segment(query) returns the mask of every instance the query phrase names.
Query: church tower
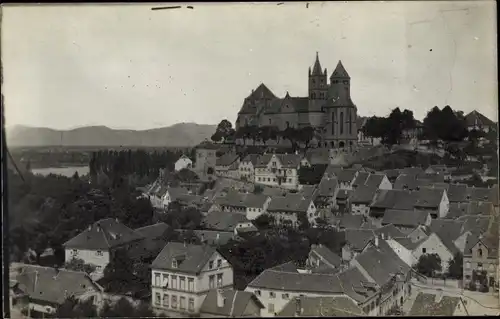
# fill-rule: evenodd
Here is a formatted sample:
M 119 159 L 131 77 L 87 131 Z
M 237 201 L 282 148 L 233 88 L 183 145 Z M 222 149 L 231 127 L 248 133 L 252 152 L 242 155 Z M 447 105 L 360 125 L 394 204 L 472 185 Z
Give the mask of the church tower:
M 330 78 L 330 88 L 328 94 L 329 98 L 350 100 L 350 80 L 351 80 L 349 75 L 345 69 L 341 61 L 339 61 L 336 68 L 332 74 Z
M 312 71 L 309 67 L 309 80 L 308 91 L 310 100 L 326 100 L 327 96 L 328 89 L 327 78 L 327 72 L 326 68 L 322 71 L 320 62 L 318 52 L 316 54 L 316 58 Z

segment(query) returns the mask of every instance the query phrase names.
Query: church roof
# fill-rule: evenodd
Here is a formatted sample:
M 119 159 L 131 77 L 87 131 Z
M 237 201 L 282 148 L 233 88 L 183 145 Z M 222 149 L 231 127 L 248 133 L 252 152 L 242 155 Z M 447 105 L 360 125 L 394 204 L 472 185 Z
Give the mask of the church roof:
M 495 126 L 495 123 L 491 120 L 479 112 L 475 110 L 465 116 L 465 120 L 467 124 L 467 126 L 477 126 L 475 125 L 482 126 Z
M 350 80 L 350 77 L 346 70 L 345 69 L 340 59 L 337 65 L 330 78 L 349 78 Z
M 263 83 L 261 83 L 247 98 L 251 100 L 254 99 L 275 99 L 276 97 L 268 87 Z
M 312 74 L 310 75 L 322 75 L 322 71 L 321 64 L 320 64 L 318 52 L 316 52 L 316 59 L 312 70 Z

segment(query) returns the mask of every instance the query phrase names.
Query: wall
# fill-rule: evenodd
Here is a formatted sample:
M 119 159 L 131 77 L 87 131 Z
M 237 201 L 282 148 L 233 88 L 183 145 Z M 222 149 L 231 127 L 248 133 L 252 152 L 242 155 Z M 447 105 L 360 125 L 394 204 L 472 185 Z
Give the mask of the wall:
M 179 171 L 185 168 L 191 168 L 192 164 L 192 162 L 190 159 L 186 158 L 180 158 L 175 164 L 175 171 Z
M 425 248 L 426 251 L 425 254 L 430 254 L 435 253 L 439 255 L 441 259 L 442 272 L 446 272 L 448 268 L 448 264 L 451 259 L 453 259 L 453 255 L 450 253 L 446 247 L 436 235 L 437 234 L 431 234 L 427 239 L 427 240 L 420 244 L 413 252 L 414 259 L 418 261 L 421 255 L 423 255 L 423 249 Z
M 379 189 L 382 189 L 389 190 L 393 189 L 393 187 L 391 183 L 387 177 L 387 176 L 384 175 L 384 177 L 380 185 L 379 184 Z
M 254 181 L 254 168 L 252 163 L 250 162 L 240 162 L 239 167 L 239 177 L 241 178 L 245 177 L 248 181 Z
M 77 253 L 75 256 L 73 249 L 65 249 L 65 262 L 70 262 L 74 258 L 82 259 L 87 264 L 95 265 L 97 268 L 95 272 L 98 273 L 102 273 L 107 265 L 110 261 L 110 255 L 109 251 L 99 251 L 102 254 L 98 255 L 98 251 L 99 250 L 86 250 L 76 249 Z
M 351 213 L 356 215 L 360 215 L 369 216 L 370 208 L 370 206 L 366 204 L 357 204 L 351 203 Z
M 449 213 L 449 200 L 446 191 L 443 192 L 443 197 L 439 205 L 439 215 L 442 219 L 443 218 Z
M 393 239 L 389 239 L 385 241 L 388 243 L 388 244 L 393 250 L 408 266 L 412 267 L 417 261 L 414 257 L 411 251 L 406 248 Z

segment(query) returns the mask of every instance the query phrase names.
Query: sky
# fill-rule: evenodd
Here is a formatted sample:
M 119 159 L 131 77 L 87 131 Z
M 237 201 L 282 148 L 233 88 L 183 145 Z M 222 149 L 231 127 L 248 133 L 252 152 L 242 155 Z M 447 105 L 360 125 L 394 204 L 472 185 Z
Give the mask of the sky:
M 3 5 L 1 33 L 4 80 L 2 90 L 5 100 L 7 126 L 20 125 L 66 129 L 90 125 L 105 125 L 112 128 L 146 129 L 171 125 L 180 122 L 195 122 L 201 124 L 218 124 L 223 118 L 234 122 L 245 97 L 262 82 L 278 96 L 307 96 L 308 67 L 312 67 L 317 51 L 323 68 L 328 68 L 328 78 L 340 59 L 351 77 L 351 94 L 361 116 L 385 116 L 395 107 L 412 110 L 416 118 L 422 119 L 431 107 L 449 105 L 466 113 L 475 109 L 497 121 L 496 5 L 494 1 L 416 2 L 323 2 L 305 3 L 214 4 L 193 4 L 194 9 L 185 8 L 168 10 L 150 10 L 162 4 L 122 5 Z

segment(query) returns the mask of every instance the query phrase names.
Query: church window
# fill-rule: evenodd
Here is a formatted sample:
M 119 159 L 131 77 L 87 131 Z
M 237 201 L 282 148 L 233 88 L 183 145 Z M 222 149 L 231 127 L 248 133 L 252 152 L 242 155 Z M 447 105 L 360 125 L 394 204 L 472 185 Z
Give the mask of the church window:
M 315 93 L 312 93 L 311 96 L 312 99 L 315 99 L 316 97 Z
M 335 120 L 336 120 L 335 116 L 335 112 L 332 112 L 332 135 L 336 134 L 335 133 Z
M 272 121 L 273 120 L 269 119 L 269 124 L 272 124 Z
M 290 126 L 290 124 L 287 120 L 286 124 L 286 128 L 289 128 Z
M 343 112 L 341 112 L 340 115 L 340 134 L 343 134 L 343 130 L 344 120 Z
M 320 93 L 320 98 L 323 99 L 324 97 L 324 93 Z
M 348 85 L 348 80 L 344 80 L 343 83 L 344 85 Z
M 315 84 L 316 83 L 314 78 L 313 80 L 312 78 L 312 84 Z

